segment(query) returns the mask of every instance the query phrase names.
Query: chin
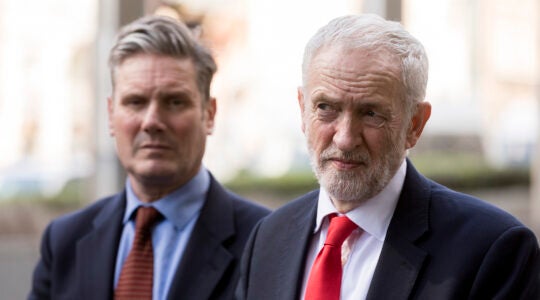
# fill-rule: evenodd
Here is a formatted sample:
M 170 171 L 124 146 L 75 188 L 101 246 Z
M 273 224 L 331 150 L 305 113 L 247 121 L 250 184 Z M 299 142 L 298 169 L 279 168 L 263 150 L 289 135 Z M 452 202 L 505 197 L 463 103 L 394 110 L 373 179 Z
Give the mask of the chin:
M 179 172 L 171 167 L 171 163 L 161 162 L 158 163 L 154 162 L 150 164 L 147 163 L 142 166 L 135 168 L 133 173 L 138 177 L 151 179 L 152 178 L 164 178 L 173 177 Z
M 146 185 L 157 187 L 162 186 L 170 186 L 175 184 L 176 178 L 173 174 L 168 174 L 163 172 L 157 173 L 151 172 L 147 172 L 149 173 L 145 173 L 137 174 L 137 176 L 136 176 L 138 180 L 141 184 Z

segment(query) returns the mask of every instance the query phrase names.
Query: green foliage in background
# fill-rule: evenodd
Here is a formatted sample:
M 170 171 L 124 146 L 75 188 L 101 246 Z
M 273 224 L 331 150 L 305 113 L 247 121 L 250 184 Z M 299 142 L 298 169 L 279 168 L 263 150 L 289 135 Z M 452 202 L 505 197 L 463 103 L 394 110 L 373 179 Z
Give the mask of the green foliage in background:
M 431 152 L 420 155 L 411 155 L 410 158 L 418 170 L 427 177 L 449 187 L 460 190 L 465 190 L 502 187 L 518 185 L 525 186 L 530 185 L 530 169 L 527 167 L 515 167 L 497 168 L 490 165 L 486 162 L 484 158 L 478 155 L 457 153 Z
M 73 209 L 85 204 L 92 199 L 87 199 L 87 195 L 92 194 L 88 192 L 89 184 L 89 179 L 79 178 L 68 181 L 61 191 L 57 194 L 53 195 L 45 195 L 35 190 L 23 191 L 11 196 L 8 198 L 2 198 L 1 202 L 6 204 L 13 203 L 29 203 L 40 204 L 55 209 Z
M 250 172 L 244 171 L 242 172 L 232 180 L 226 183 L 225 186 L 232 190 L 242 194 L 269 193 L 281 196 L 297 195 L 317 188 L 318 184 L 312 172 L 308 170 L 301 172 L 291 172 L 279 177 L 263 177 L 251 174 Z
M 478 155 L 458 153 L 428 152 L 420 155 L 412 153 L 410 157 L 417 169 L 427 177 L 456 190 L 463 191 L 478 189 L 500 188 L 507 186 L 528 186 L 530 182 L 530 168 L 521 167 L 498 169 L 486 163 L 484 159 Z M 318 184 L 311 170 L 307 168 L 302 170 L 291 172 L 279 177 L 262 177 L 246 171 L 242 172 L 232 180 L 224 184 L 229 188 L 242 195 L 269 195 L 281 199 L 291 199 L 317 188 Z M 0 199 L 4 203 L 15 202 L 19 203 L 24 202 L 40 203 L 51 207 L 64 208 L 75 208 L 86 204 L 96 199 L 89 199 L 89 195 L 92 195 L 91 190 L 90 179 L 74 179 L 67 183 L 61 192 L 56 195 L 46 196 L 36 193 L 19 194 L 7 199 Z
M 435 153 L 431 152 L 418 155 L 411 155 L 410 159 L 418 170 L 427 177 L 451 188 L 463 191 L 475 189 L 494 188 L 517 185 L 527 186 L 530 182 L 530 168 L 520 167 L 499 169 L 491 166 L 479 155 L 454 153 Z M 314 189 L 318 187 L 317 182 L 310 169 L 299 172 L 291 172 L 279 177 L 270 178 L 257 176 L 247 172 L 242 172 L 234 179 L 226 183 L 227 187 L 241 194 L 270 193 L 281 196 L 298 195 Z

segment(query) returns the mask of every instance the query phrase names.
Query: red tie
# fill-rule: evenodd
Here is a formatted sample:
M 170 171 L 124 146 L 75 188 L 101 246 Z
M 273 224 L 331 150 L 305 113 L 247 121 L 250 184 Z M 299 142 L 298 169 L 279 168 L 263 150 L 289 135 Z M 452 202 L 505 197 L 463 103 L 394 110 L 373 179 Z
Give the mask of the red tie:
M 305 300 L 339 300 L 342 277 L 341 248 L 342 244 L 357 226 L 357 225 L 345 216 L 336 217 L 335 215 L 331 215 L 330 224 L 325 242 L 323 247 L 319 253 L 312 267 L 308 281 L 306 291 Z
M 136 231 L 131 250 L 127 258 L 124 263 L 115 292 L 115 300 L 152 300 L 153 275 L 153 254 L 151 234 L 152 226 L 161 215 L 157 210 L 152 207 L 141 207 L 138 208 L 136 219 Z

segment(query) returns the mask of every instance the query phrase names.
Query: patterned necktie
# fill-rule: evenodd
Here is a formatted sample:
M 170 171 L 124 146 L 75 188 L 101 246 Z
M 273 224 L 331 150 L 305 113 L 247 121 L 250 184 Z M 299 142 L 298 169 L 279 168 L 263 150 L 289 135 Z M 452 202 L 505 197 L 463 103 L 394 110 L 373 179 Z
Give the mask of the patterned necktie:
M 115 292 L 115 300 L 132 300 L 139 299 L 152 300 L 153 274 L 153 254 L 151 233 L 152 227 L 161 215 L 154 207 L 145 207 L 139 206 L 136 217 L 136 231 L 131 250 L 127 258 L 124 263 Z
M 311 269 L 306 289 L 305 300 L 339 300 L 342 277 L 341 248 L 342 244 L 357 226 L 357 225 L 345 216 L 338 217 L 333 214 L 330 218 L 330 224 L 325 242 L 323 247 L 319 253 Z

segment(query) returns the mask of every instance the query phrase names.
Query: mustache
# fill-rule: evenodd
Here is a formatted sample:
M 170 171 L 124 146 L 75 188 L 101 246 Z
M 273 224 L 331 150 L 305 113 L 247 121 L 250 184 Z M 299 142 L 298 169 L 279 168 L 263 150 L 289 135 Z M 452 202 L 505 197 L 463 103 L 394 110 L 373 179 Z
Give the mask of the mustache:
M 342 151 L 334 147 L 330 147 L 322 151 L 320 155 L 320 161 L 324 163 L 325 162 L 336 159 L 355 162 L 362 163 L 368 162 L 370 160 L 370 156 L 367 152 L 359 151 Z

